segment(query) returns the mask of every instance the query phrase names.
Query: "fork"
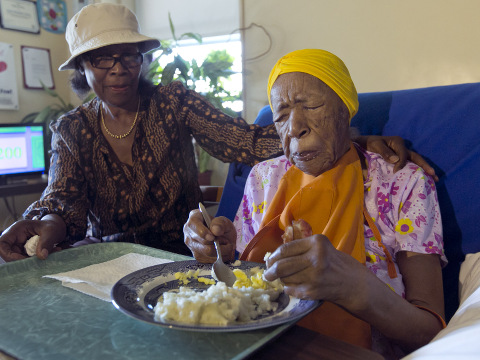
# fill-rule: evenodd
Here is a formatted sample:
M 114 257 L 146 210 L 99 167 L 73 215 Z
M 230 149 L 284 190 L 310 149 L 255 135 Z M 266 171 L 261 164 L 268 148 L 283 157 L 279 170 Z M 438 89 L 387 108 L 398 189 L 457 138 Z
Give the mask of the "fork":
M 217 280 L 223 282 L 229 287 L 233 286 L 236 280 L 236 277 L 232 270 L 223 261 L 221 252 L 220 245 L 217 239 L 215 237 L 214 242 L 217 254 L 217 260 L 213 264 L 212 269 L 212 273 L 216 276 Z M 211 218 L 203 204 L 200 201 L 199 208 L 201 212 L 205 222 L 208 228 L 210 229 L 211 222 Z

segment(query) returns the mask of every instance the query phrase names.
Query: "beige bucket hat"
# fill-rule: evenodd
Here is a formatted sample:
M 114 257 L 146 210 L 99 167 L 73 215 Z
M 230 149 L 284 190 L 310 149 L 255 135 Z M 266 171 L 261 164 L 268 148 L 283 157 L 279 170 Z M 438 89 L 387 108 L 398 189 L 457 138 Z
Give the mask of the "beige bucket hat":
M 69 22 L 66 29 L 66 40 L 69 46 L 71 55 L 69 59 L 59 67 L 60 71 L 64 70 L 75 69 L 75 58 L 80 55 L 89 51 L 110 45 L 126 43 L 138 43 L 140 52 L 145 53 L 160 46 L 159 40 L 145 36 L 140 33 L 140 28 L 135 14 L 126 7 L 122 5 L 107 3 L 98 3 L 83 7 Z

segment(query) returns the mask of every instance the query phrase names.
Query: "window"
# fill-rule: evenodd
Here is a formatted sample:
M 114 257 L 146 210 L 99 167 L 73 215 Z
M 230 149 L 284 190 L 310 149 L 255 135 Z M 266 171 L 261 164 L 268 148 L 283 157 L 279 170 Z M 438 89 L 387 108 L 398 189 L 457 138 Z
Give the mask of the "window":
M 225 50 L 234 60 L 231 69 L 234 73 L 228 79 L 220 78 L 223 88 L 231 94 L 239 98 L 238 100 L 230 101 L 224 101 L 223 106 L 228 107 L 237 113 L 243 112 L 243 101 L 241 100 L 242 84 L 242 48 L 239 34 L 219 36 L 203 38 L 201 44 L 196 41 L 192 39 L 179 41 L 176 46 L 172 46 L 173 53 L 169 55 L 162 55 L 159 61 L 159 65 L 163 68 L 174 60 L 174 55 L 180 55 L 183 59 L 191 64 L 194 59 L 200 67 L 212 51 L 220 51 Z M 195 82 L 195 90 L 200 93 L 204 93 L 209 91 L 208 84 L 200 80 Z M 158 51 L 153 54 L 153 58 L 160 56 L 163 51 Z M 190 86 L 193 84 L 187 84 Z

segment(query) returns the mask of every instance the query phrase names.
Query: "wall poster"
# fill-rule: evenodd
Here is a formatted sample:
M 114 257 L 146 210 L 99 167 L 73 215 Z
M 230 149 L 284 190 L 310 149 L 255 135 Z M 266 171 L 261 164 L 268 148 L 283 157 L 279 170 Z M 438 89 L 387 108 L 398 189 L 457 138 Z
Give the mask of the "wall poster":
M 19 104 L 17 87 L 13 45 L 11 44 L 0 42 L 0 110 L 19 110 Z

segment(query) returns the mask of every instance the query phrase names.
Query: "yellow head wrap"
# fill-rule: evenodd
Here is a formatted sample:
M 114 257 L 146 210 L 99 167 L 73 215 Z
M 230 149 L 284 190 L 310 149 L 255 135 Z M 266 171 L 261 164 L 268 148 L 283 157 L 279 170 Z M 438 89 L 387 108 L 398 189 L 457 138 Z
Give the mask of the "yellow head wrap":
M 333 54 L 327 51 L 318 49 L 305 49 L 295 51 L 288 54 L 279 59 L 270 74 L 268 82 L 268 97 L 271 108 L 272 106 L 270 96 L 271 88 L 278 77 L 282 74 L 294 72 L 301 72 L 309 74 L 316 77 L 322 81 L 334 91 L 346 105 L 350 114 L 350 121 L 358 110 L 359 105 L 357 92 L 348 70 L 343 61 Z

